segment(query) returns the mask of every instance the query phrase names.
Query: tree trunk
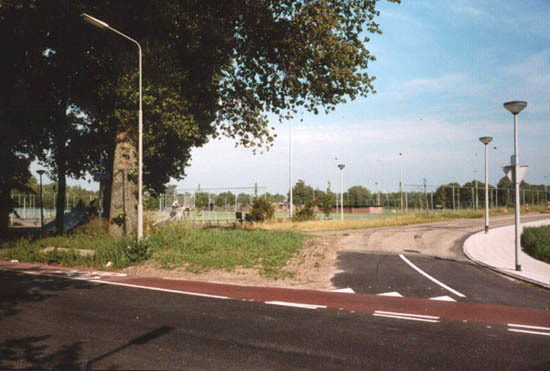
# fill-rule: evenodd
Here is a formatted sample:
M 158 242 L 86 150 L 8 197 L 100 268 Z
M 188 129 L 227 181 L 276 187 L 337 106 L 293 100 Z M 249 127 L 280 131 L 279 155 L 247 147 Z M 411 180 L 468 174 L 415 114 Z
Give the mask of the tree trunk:
M 64 231 L 64 217 L 66 197 L 66 175 L 64 167 L 58 167 L 57 177 L 58 179 L 56 206 L 56 234 L 62 234 Z
M 109 217 L 109 234 L 114 237 L 128 236 L 136 234 L 137 230 L 137 156 L 136 149 L 131 138 L 129 131 L 117 132 L 113 166 L 111 196 L 110 212 Z
M 9 227 L 9 215 L 11 207 L 11 201 L 10 192 L 4 192 L 0 191 L 0 235 L 5 237 L 8 233 Z

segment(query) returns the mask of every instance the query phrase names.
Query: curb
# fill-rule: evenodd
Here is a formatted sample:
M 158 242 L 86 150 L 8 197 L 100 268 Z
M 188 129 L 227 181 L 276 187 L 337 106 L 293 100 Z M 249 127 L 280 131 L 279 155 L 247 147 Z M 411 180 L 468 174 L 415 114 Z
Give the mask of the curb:
M 550 289 L 550 284 L 533 279 L 516 273 L 512 271 L 501 269 L 479 260 L 475 258 L 470 254 L 466 248 L 466 243 L 468 239 L 474 235 L 482 232 L 475 232 L 469 235 L 464 241 L 462 249 L 467 258 L 474 263 L 484 267 L 501 274 L 526 282 L 548 289 Z M 498 227 L 501 228 L 506 228 L 504 227 Z

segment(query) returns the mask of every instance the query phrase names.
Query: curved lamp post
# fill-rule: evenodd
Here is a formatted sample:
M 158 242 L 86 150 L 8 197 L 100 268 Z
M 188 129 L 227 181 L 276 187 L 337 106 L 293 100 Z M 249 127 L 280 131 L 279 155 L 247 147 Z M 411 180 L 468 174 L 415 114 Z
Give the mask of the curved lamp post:
M 480 142 L 484 144 L 485 152 L 485 233 L 488 233 L 489 229 L 489 213 L 488 180 L 488 156 L 487 145 L 491 142 L 493 138 L 491 137 L 481 137 L 479 138 Z
M 138 203 L 137 216 L 138 220 L 137 233 L 137 237 L 138 241 L 142 239 L 143 235 L 143 202 L 142 169 L 143 165 L 142 160 L 142 149 L 143 145 L 142 134 L 143 121 L 142 108 L 142 50 L 140 44 L 135 40 L 108 25 L 108 24 L 83 12 L 81 15 L 84 20 L 101 29 L 108 29 L 132 42 L 136 44 L 138 48 L 139 62 L 139 101 L 138 124 Z
M 343 169 L 345 168 L 345 164 L 339 164 L 337 165 L 340 170 L 341 170 L 340 173 L 341 199 L 340 197 L 341 215 L 341 219 L 343 222 L 344 218 L 343 212 L 344 214 L 343 207 Z
M 504 108 L 513 114 L 514 118 L 514 154 L 512 157 L 513 177 L 515 188 L 515 271 L 521 271 L 521 266 L 519 263 L 520 235 L 521 237 L 520 224 L 520 196 L 519 187 L 520 183 L 519 178 L 519 170 L 518 139 L 517 119 L 517 115 L 527 106 L 527 102 L 523 101 L 511 101 L 503 104 Z

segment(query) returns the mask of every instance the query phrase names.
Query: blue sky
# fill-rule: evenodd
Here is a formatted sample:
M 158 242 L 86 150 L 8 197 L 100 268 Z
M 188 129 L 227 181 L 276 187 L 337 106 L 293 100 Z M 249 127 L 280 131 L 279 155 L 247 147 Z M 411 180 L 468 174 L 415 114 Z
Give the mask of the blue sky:
M 360 184 L 374 191 L 376 181 L 382 191 L 398 190 L 401 167 L 404 184 L 421 184 L 423 178 L 434 185 L 456 181 L 462 183 L 483 176 L 483 146 L 477 139 L 482 136 L 493 136 L 489 154 L 489 183 L 494 184 L 503 174 L 500 167 L 509 163 L 513 150 L 513 116 L 503 108 L 502 103 L 512 100 L 526 100 L 529 106 L 519 115 L 519 159 L 530 166 L 525 180 L 529 183 L 550 184 L 550 31 L 550 0 L 489 0 L 485 1 L 445 0 L 436 1 L 404 0 L 401 5 L 383 2 L 379 4 L 382 35 L 372 35 L 368 48 L 378 59 L 369 66 L 368 72 L 376 76 L 375 87 L 377 94 L 338 106 L 334 113 L 316 115 L 304 113 L 292 121 L 293 182 L 301 178 L 308 184 L 325 190 L 329 180 L 333 190 L 339 190 L 339 171 L 335 164 L 345 162 L 344 188 Z M 187 179 L 178 182 L 178 188 L 207 188 L 252 186 L 256 182 L 272 193 L 288 191 L 289 164 L 288 123 L 281 124 L 273 120 L 278 135 L 274 148 L 262 155 L 254 155 L 248 150 L 234 147 L 230 140 L 217 140 L 193 151 L 192 166 L 187 169 Z

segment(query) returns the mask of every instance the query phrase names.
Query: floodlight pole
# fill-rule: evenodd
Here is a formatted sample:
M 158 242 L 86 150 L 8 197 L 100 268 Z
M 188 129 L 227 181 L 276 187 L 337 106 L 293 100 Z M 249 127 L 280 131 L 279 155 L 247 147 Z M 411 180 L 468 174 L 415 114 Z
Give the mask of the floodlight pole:
M 37 173 L 39 174 L 40 180 L 40 205 L 41 225 L 41 233 L 44 233 L 44 223 L 43 204 L 43 189 L 42 176 L 45 172 L 45 170 L 38 170 Z
M 292 179 L 292 148 L 291 143 L 292 145 L 291 132 L 291 122 L 289 122 L 289 217 L 292 218 L 293 216 L 293 198 Z
M 400 192 L 400 205 L 401 213 L 403 213 L 403 197 L 402 178 L 402 153 L 399 153 L 400 159 L 400 180 L 399 184 Z
M 142 181 L 143 165 L 143 161 L 142 157 L 143 153 L 142 147 L 143 147 L 142 129 L 143 125 L 142 102 L 142 49 L 139 43 L 134 39 L 115 29 L 104 22 L 87 14 L 83 13 L 82 16 L 84 20 L 101 29 L 108 29 L 137 45 L 138 49 L 139 63 L 139 101 L 138 124 L 138 201 L 137 216 L 138 220 L 137 231 L 137 237 L 138 241 L 142 239 L 143 235 L 143 186 Z
M 343 199 L 343 169 L 345 168 L 345 164 L 339 164 L 337 165 L 340 170 L 340 177 L 341 199 L 340 197 L 341 219 L 343 222 L 344 218 Z
M 515 271 L 521 271 L 521 266 L 519 263 L 519 254 L 521 242 L 520 240 L 521 236 L 520 223 L 520 191 L 519 170 L 520 166 L 519 161 L 517 116 L 527 105 L 527 102 L 519 101 L 511 101 L 503 104 L 504 108 L 513 114 L 514 118 L 514 154 L 512 158 L 512 165 L 514 168 L 513 177 L 515 188 Z
M 489 195 L 488 188 L 488 152 L 487 145 L 492 141 L 492 137 L 482 137 L 478 139 L 484 144 L 485 154 L 485 233 L 487 234 L 489 230 L 489 200 L 488 193 Z

